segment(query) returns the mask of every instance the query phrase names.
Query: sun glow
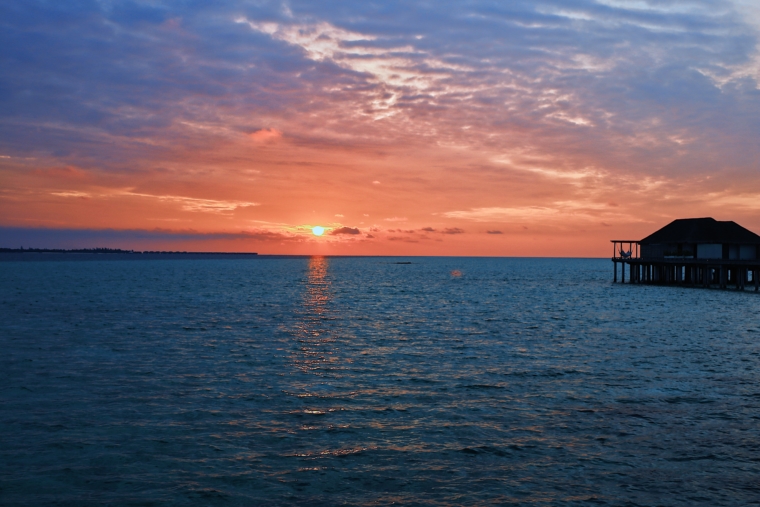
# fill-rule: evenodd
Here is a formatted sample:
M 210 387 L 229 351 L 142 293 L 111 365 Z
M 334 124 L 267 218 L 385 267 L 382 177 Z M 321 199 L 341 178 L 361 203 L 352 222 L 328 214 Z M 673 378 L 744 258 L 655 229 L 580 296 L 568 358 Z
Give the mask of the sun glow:
M 320 236 L 324 234 L 325 230 L 323 227 L 319 226 L 316 226 L 312 228 L 313 235 Z

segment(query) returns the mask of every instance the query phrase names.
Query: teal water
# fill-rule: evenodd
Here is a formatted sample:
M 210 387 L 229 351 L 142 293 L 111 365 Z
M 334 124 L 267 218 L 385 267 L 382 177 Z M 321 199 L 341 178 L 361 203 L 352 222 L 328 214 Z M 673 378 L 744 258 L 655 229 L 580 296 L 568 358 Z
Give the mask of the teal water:
M 0 504 L 7 505 L 485 505 L 756 505 L 760 496 L 760 297 L 755 293 L 612 284 L 610 260 L 435 258 L 290 258 L 128 260 L 58 256 L 54 260 L 0 261 Z

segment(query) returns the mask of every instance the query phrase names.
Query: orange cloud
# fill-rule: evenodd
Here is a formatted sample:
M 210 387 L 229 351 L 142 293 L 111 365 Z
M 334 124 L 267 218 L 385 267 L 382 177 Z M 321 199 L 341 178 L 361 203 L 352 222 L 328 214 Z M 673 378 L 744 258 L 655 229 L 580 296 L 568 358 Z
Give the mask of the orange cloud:
M 267 143 L 276 141 L 282 138 L 283 135 L 282 132 L 274 128 L 264 128 L 266 129 L 261 129 L 254 132 L 249 135 L 251 139 L 258 143 Z

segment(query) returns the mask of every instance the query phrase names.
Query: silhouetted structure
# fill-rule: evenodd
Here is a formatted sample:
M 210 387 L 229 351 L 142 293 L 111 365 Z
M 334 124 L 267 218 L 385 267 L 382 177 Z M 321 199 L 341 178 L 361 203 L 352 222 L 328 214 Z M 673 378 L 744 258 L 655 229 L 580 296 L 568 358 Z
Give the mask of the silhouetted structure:
M 613 240 L 614 281 L 617 282 L 617 263 L 621 264 L 621 282 L 625 282 L 625 267 L 629 266 L 629 282 L 635 283 L 681 284 L 707 287 L 715 285 L 725 289 L 730 284 L 735 285 L 738 290 L 743 290 L 748 283 L 753 283 L 756 292 L 760 287 L 760 236 L 732 221 L 717 221 L 712 218 L 677 219 L 642 240 Z

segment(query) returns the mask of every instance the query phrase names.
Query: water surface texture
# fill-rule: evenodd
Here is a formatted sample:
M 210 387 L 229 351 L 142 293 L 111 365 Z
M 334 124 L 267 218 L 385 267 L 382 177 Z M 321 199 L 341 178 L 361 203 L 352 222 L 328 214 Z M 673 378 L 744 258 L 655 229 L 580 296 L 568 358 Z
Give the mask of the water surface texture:
M 760 498 L 760 294 L 728 291 L 611 284 L 612 266 L 608 260 L 434 258 L 282 258 L 122 260 L 65 256 L 46 261 L 0 263 L 0 503 L 7 505 L 483 505 L 757 505 Z

